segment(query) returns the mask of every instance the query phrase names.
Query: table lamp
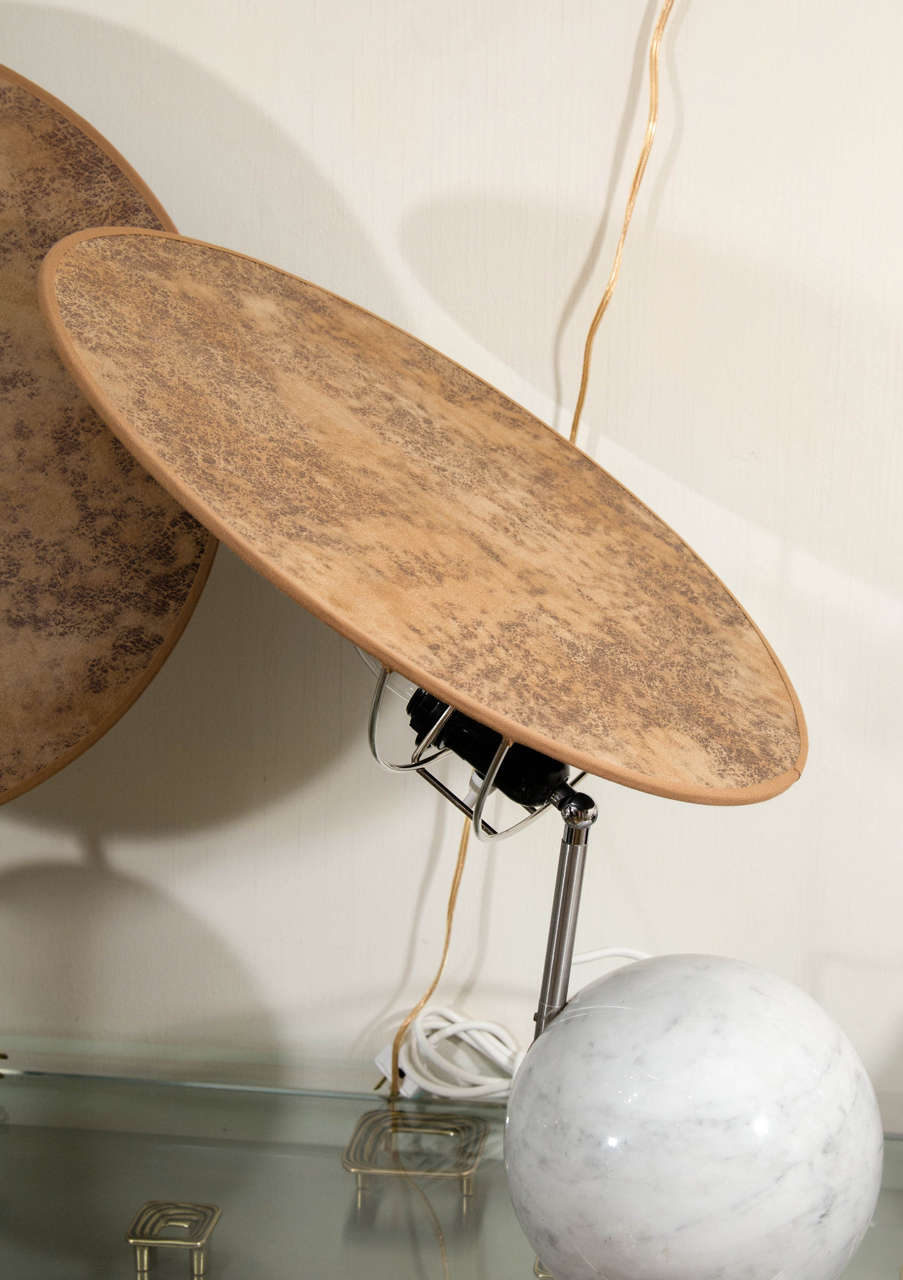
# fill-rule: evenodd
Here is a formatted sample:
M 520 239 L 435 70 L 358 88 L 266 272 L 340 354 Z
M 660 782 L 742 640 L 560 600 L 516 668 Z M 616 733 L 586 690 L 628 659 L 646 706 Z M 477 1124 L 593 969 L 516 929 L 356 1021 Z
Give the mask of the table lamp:
M 86 397 L 134 456 L 196 519 L 282 590 L 375 658 L 383 668 L 371 714 L 370 742 L 379 757 L 378 713 L 390 671 L 417 686 L 407 708 L 416 739 L 409 759 L 389 765 L 416 770 L 467 811 L 479 839 L 501 837 L 484 819 L 486 797 L 497 787 L 524 804 L 526 822 L 551 803 L 566 821 L 534 1044 L 515 1081 L 509 1111 L 508 1166 L 515 1206 L 530 1240 L 558 1280 L 721 1280 L 834 1280 L 868 1227 L 880 1176 L 880 1126 L 871 1084 L 848 1042 L 806 996 L 770 975 L 713 957 L 663 957 L 634 965 L 586 988 L 564 1009 L 583 858 L 595 805 L 573 786 L 571 768 L 660 796 L 711 805 L 767 800 L 797 781 L 806 759 L 806 732 L 798 700 L 775 654 L 733 596 L 675 533 L 593 461 L 494 389 L 404 332 L 310 283 L 243 255 L 163 231 L 102 227 L 70 235 L 49 252 L 41 272 L 40 304 L 57 349 Z M 428 768 L 447 749 L 461 753 L 478 775 L 471 797 L 456 796 Z

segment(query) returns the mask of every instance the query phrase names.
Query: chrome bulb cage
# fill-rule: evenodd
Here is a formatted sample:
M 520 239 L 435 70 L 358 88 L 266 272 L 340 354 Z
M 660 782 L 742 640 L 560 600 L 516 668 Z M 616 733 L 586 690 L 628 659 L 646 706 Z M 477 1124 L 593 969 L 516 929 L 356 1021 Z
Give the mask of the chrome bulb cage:
M 441 739 L 442 732 L 456 711 L 449 705 L 415 745 L 408 761 L 390 762 L 379 752 L 378 729 L 383 697 L 392 671 L 381 664 L 370 707 L 368 737 L 371 754 L 382 767 L 392 772 L 415 772 L 466 816 L 470 819 L 474 836 L 483 843 L 491 843 L 511 837 L 531 824 L 556 802 L 554 794 L 540 806 L 526 806 L 527 816 L 498 831 L 484 819 L 484 809 L 506 757 L 514 743 L 512 739 L 501 736 L 499 745 L 484 775 L 474 772 L 473 776 L 476 795 L 472 805 L 456 793 L 425 766 L 452 752 L 450 748 L 439 745 L 432 749 Z M 577 784 L 585 775 L 581 773 L 569 783 Z

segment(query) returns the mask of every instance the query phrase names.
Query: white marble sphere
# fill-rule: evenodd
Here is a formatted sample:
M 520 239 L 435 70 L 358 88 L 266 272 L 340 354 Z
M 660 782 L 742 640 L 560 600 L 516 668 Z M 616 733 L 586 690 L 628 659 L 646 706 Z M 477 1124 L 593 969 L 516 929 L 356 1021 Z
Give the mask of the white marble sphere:
M 881 1182 L 882 1127 L 870 1079 L 845 1035 L 810 997 L 787 981 L 743 963 L 715 956 L 669 955 L 627 965 L 580 990 L 530 1049 L 514 1081 L 507 1116 L 505 1155 L 511 1196 L 524 1233 L 555 1280 L 834 1280 L 842 1274 L 870 1223 Z

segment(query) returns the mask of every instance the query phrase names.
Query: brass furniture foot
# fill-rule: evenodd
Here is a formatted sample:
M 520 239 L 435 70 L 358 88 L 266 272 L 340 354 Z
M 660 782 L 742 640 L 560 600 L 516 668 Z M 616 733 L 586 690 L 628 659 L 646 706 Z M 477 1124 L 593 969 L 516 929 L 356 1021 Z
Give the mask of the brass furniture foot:
M 147 1280 L 151 1259 L 151 1249 L 162 1247 L 190 1250 L 190 1275 L 193 1280 L 203 1280 L 207 1275 L 207 1245 L 221 1212 L 217 1206 L 175 1202 L 150 1201 L 137 1212 L 127 1235 L 128 1243 L 134 1247 L 137 1280 Z

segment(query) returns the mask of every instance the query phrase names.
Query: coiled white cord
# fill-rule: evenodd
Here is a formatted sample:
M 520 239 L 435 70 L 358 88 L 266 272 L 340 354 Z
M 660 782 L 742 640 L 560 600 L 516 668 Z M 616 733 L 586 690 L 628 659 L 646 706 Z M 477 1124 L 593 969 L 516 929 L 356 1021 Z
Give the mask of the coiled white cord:
M 406 1083 L 438 1097 L 452 1099 L 504 1100 L 508 1097 L 513 1079 L 525 1054 L 509 1031 L 499 1024 L 467 1017 L 448 1007 L 427 1007 L 413 1021 L 399 1051 L 399 1066 Z M 649 958 L 647 953 L 632 948 L 610 947 L 579 954 L 572 959 L 573 966 L 611 958 L 621 958 L 633 961 Z M 442 1044 L 465 1046 L 468 1051 L 469 1066 L 453 1061 L 437 1048 Z M 488 1070 L 478 1064 L 482 1061 L 490 1066 Z
M 507 1029 L 496 1023 L 468 1018 L 450 1009 L 437 1007 L 424 1009 L 413 1022 L 399 1052 L 399 1065 L 407 1081 L 436 1096 L 452 1099 L 505 1099 L 508 1095 L 512 1080 L 524 1055 Z M 471 1051 L 472 1066 L 465 1066 L 438 1052 L 436 1046 L 444 1042 L 464 1045 Z M 481 1058 L 495 1070 L 480 1069 L 477 1064 Z

